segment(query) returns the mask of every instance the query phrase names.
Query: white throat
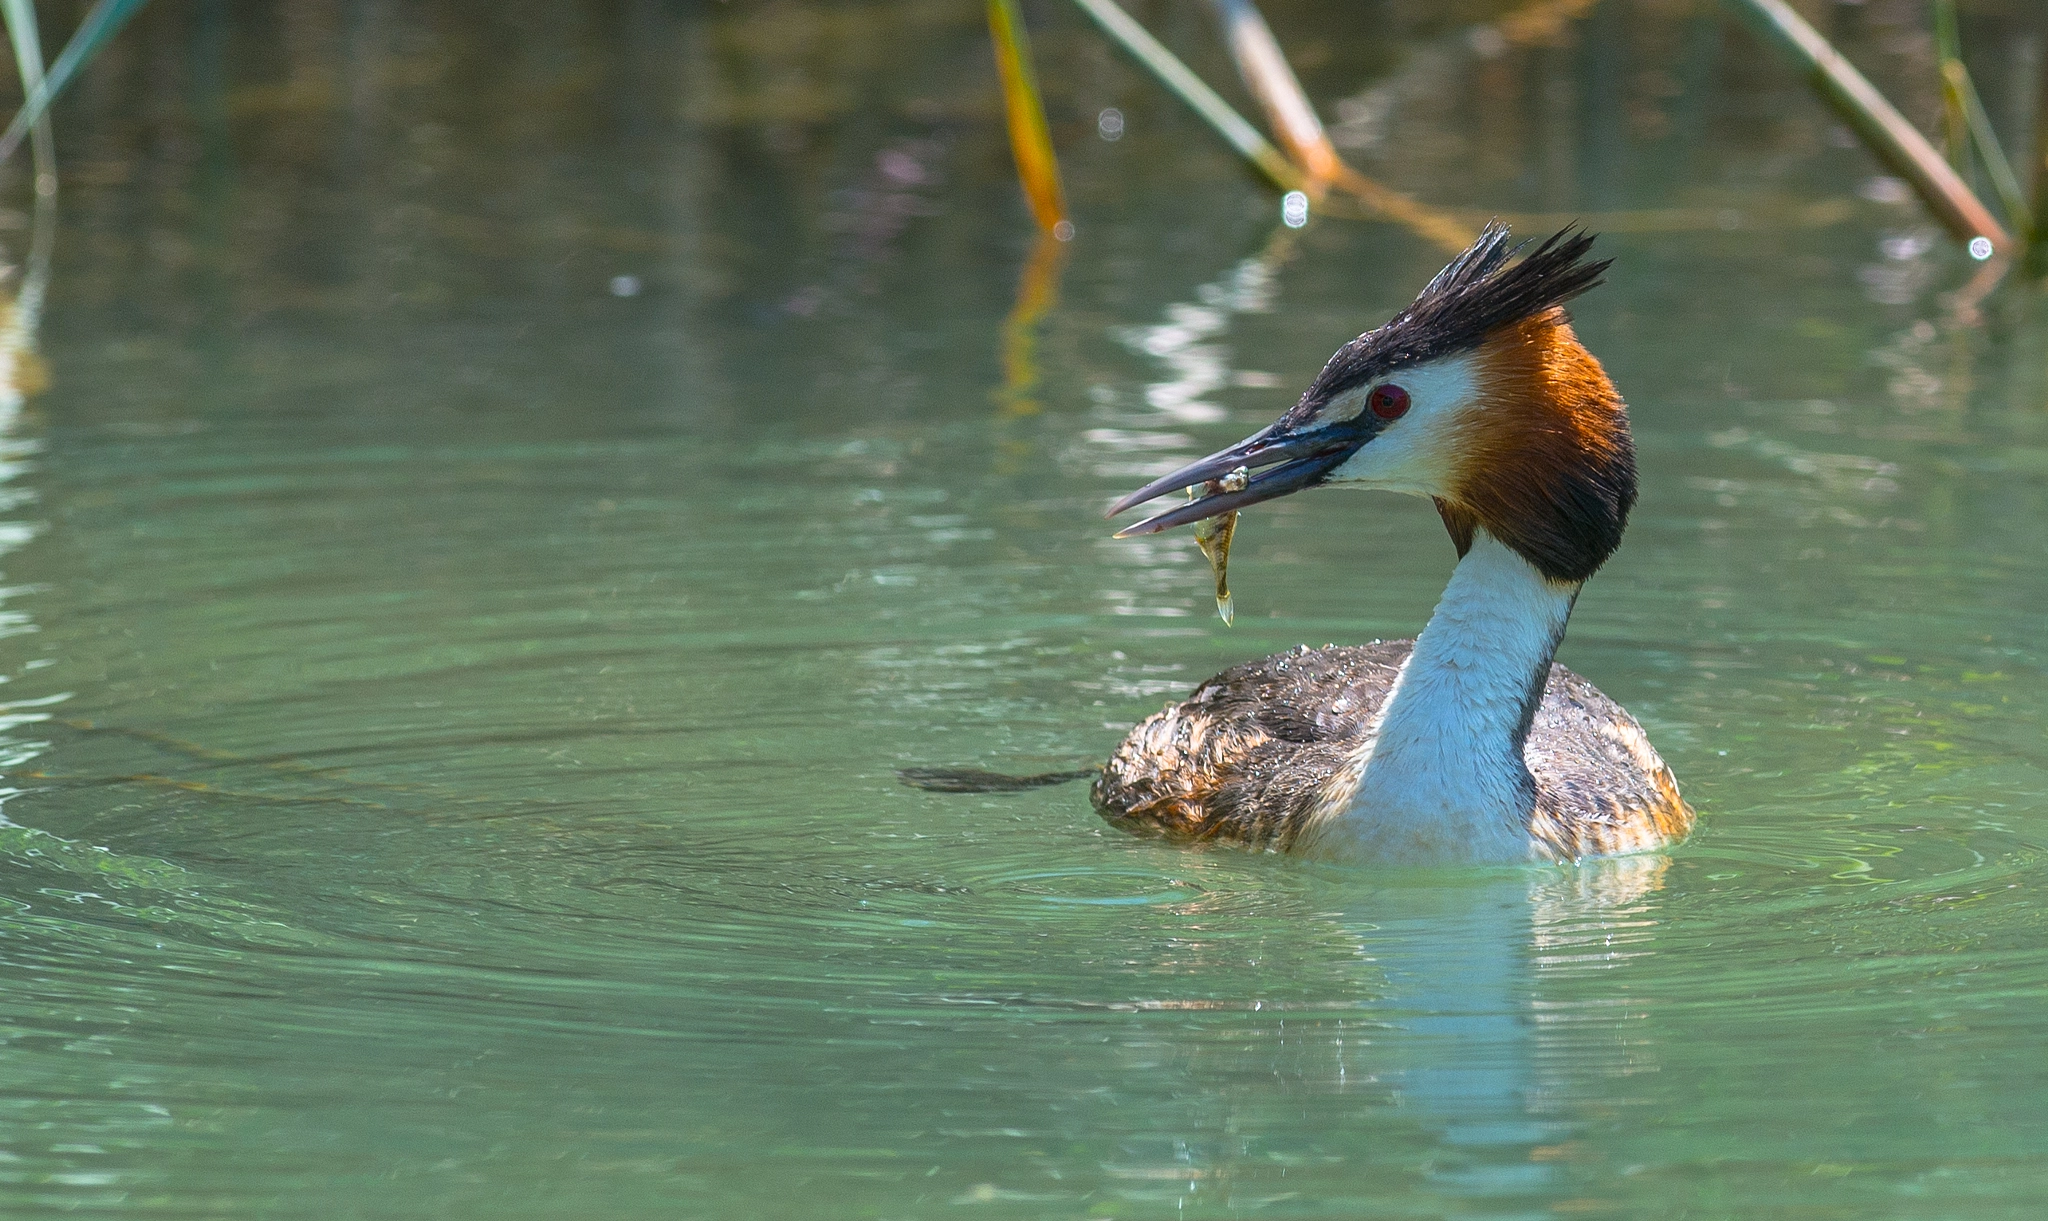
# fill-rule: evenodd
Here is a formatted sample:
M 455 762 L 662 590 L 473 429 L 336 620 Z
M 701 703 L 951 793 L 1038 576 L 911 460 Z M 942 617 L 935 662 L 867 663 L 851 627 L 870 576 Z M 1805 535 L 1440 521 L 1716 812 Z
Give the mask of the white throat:
M 1521 752 L 1579 587 L 1549 580 L 1512 550 L 1479 529 L 1383 705 L 1377 727 L 1349 765 L 1332 778 L 1320 815 L 1303 837 L 1309 852 L 1347 859 L 1389 863 L 1503 862 L 1531 858 L 1529 827 L 1536 789 Z

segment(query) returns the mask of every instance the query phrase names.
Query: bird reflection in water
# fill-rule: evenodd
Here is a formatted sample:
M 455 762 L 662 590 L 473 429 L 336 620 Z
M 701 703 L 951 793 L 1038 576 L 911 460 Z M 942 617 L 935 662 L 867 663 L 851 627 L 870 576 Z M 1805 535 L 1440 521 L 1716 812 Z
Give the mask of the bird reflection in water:
M 1588 1135 L 1618 1112 L 1651 1101 L 1642 1092 L 1659 1066 L 1650 999 L 1631 990 L 1634 971 L 1653 956 L 1666 857 L 1642 856 L 1488 874 L 1324 873 L 1338 895 L 1330 911 L 1289 931 L 1289 945 L 1348 946 L 1356 968 L 1308 994 L 1279 997 L 1157 997 L 1118 1006 L 1139 1011 L 1234 1011 L 1215 1042 L 1183 1028 L 1168 1077 L 1151 1086 L 1179 1097 L 1230 1100 L 1223 1110 L 1184 1111 L 1180 1130 L 1134 1133 L 1108 1167 L 1120 1179 L 1180 1182 L 1183 1207 L 1225 1196 L 1234 1204 L 1297 1190 L 1311 1197 L 1354 1194 L 1367 1181 L 1380 1205 L 1453 1206 L 1457 1215 L 1504 1216 L 1596 1205 L 1603 1169 L 1590 1159 Z M 1182 980 L 1241 962 L 1248 948 L 1239 940 L 1180 944 L 1170 972 Z M 1154 1055 L 1158 1044 L 1142 1039 L 1133 1054 Z M 1268 1071 L 1247 1076 L 1248 1058 Z

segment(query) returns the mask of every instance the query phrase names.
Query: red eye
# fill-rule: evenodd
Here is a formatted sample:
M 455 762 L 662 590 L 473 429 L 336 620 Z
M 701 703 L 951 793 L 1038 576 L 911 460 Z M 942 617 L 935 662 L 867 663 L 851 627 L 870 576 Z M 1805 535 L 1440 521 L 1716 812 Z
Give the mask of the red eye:
M 1368 405 L 1373 414 L 1382 419 L 1391 421 L 1399 418 L 1410 409 L 1410 396 L 1406 390 L 1395 384 L 1383 384 L 1370 391 Z

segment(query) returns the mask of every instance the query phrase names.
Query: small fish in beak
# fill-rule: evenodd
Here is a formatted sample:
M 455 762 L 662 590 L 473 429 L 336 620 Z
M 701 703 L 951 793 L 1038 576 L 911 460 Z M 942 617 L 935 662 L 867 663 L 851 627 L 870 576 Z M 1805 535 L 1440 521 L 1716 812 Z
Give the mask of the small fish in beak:
M 1325 428 L 1306 433 L 1287 431 L 1277 423 L 1230 447 L 1188 465 L 1120 499 L 1107 511 L 1110 517 L 1183 488 L 1189 493 L 1187 502 L 1117 532 L 1118 538 L 1148 535 L 1180 525 L 1195 523 L 1195 537 L 1215 576 L 1218 613 L 1227 626 L 1234 622 L 1234 608 L 1227 581 L 1228 555 L 1240 509 L 1318 484 L 1368 439 L 1341 428 Z
M 1198 547 L 1210 564 L 1215 580 L 1215 598 L 1219 617 L 1228 627 L 1234 623 L 1234 604 L 1228 585 L 1227 571 L 1229 555 L 1239 514 L 1234 510 L 1197 522 L 1193 531 Z M 1200 491 L 1189 487 L 1188 496 L 1191 501 L 1206 495 L 1244 491 L 1250 478 L 1247 467 L 1239 466 L 1219 479 L 1207 480 Z
M 1230 447 L 1188 465 L 1120 499 L 1107 510 L 1110 517 L 1178 490 L 1201 486 L 1213 492 L 1116 532 L 1118 539 L 1146 535 L 1231 512 L 1318 484 L 1370 439 L 1370 433 L 1343 426 L 1291 432 L 1277 423 Z

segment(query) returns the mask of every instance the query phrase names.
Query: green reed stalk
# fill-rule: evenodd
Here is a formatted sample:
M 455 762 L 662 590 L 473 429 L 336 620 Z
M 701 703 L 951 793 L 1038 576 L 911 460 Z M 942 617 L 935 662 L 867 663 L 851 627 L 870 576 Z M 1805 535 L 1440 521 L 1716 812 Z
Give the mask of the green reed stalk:
M 2024 191 L 1998 139 L 1962 57 L 1958 22 L 1954 0 L 1934 0 L 1936 46 L 1943 89 L 1945 118 L 1951 164 L 1960 172 L 1966 167 L 1969 148 L 1974 145 L 1998 195 L 2007 218 L 2017 232 L 2024 235 L 2032 230 L 2032 216 Z
M 0 5 L 15 55 L 17 68 L 25 100 L 42 88 L 45 74 L 38 24 L 32 0 L 5 0 Z M 31 128 L 36 194 L 41 197 L 55 194 L 56 186 L 53 135 L 47 113 L 37 117 Z
M 2033 229 L 2028 248 L 2028 266 L 2031 273 L 2038 275 L 2048 271 L 2048 52 L 2038 56 L 2035 106 L 2034 111 L 2034 145 L 2030 175 L 2033 186 Z
M 2017 232 L 2025 234 L 2032 229 L 2033 219 L 2025 192 L 1997 137 L 1968 71 L 1959 60 L 1944 65 L 1944 75 L 1950 78 L 1963 108 L 1968 132 L 1998 194 L 2007 217 Z
M 1948 65 L 1961 63 L 1959 32 L 1953 0 L 1933 0 L 1934 36 L 1938 68 L 1941 78 L 1943 149 L 1952 167 L 1960 174 L 1967 173 L 1969 150 L 1968 120 L 1962 96 Z
M 40 120 L 71 79 L 144 4 L 147 0 L 97 0 L 46 75 L 31 89 L 24 80 L 26 97 L 23 105 L 0 137 L 0 162 L 12 155 L 23 139 Z M 10 33 L 15 24 L 9 16 Z
M 2011 254 L 2016 242 L 1937 150 L 1821 35 L 1782 0 L 1726 0 L 1747 25 L 1801 68 L 1812 86 L 1843 115 L 1867 146 L 1913 186 L 1924 202 L 1958 240 L 1965 242 L 1983 236 L 1995 252 Z
M 1228 143 L 1284 191 L 1299 189 L 1305 180 L 1302 173 L 1286 156 L 1113 0 L 1074 0 L 1105 32 L 1216 130 Z

